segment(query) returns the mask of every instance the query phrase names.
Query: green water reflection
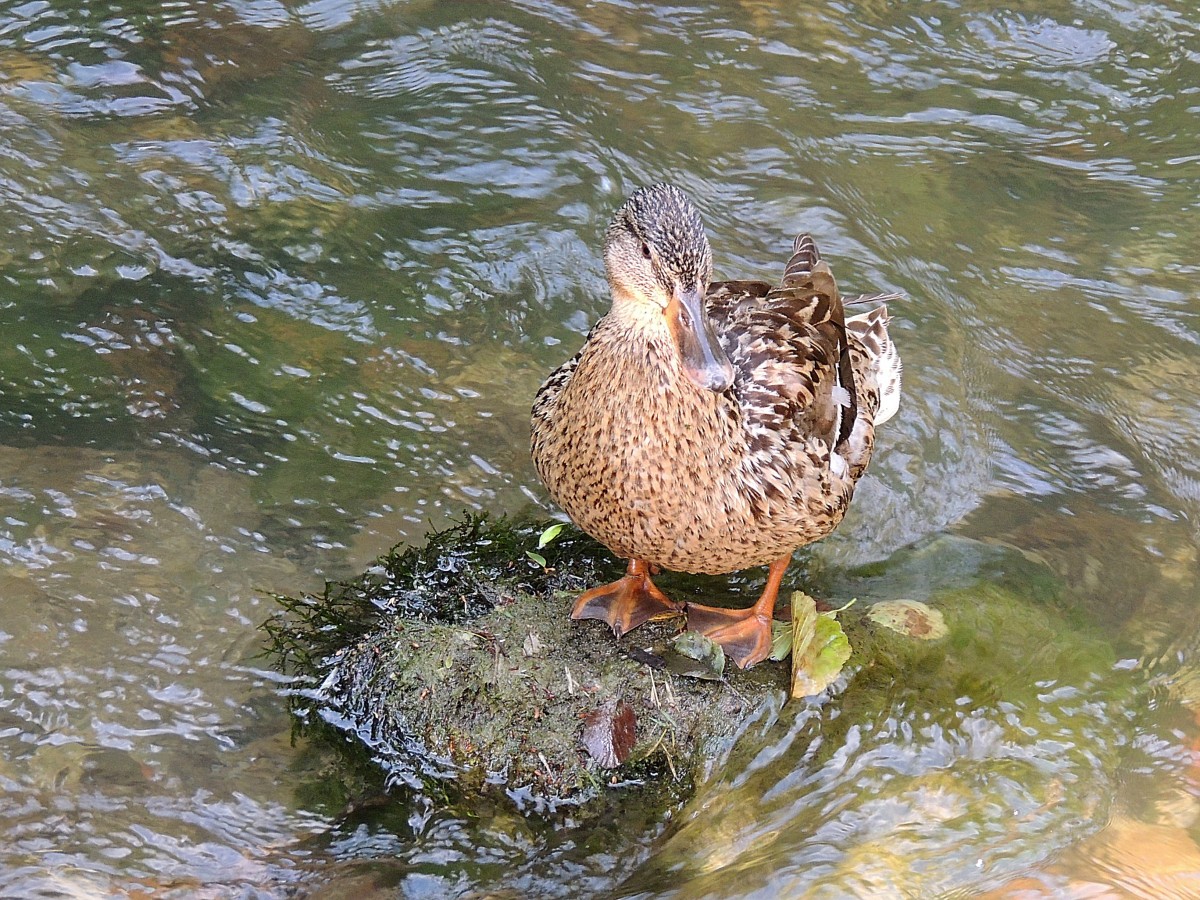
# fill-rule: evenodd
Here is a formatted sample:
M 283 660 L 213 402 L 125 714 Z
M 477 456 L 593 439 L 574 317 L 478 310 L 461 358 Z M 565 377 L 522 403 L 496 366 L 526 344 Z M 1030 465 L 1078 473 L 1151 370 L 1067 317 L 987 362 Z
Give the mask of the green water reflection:
M 162 3 L 0 3 L 0 457 L 0 597 L 0 807 L 13 835 L 0 857 L 0 893 L 153 891 L 181 896 L 317 891 L 417 896 L 508 890 L 516 895 L 771 896 L 976 896 L 1018 877 L 1027 891 L 1124 882 L 1155 896 L 1188 895 L 1189 885 L 1131 874 L 1119 841 L 1168 846 L 1185 871 L 1199 868 L 1193 772 L 1195 519 L 1200 512 L 1198 267 L 1200 16 L 1186 3 L 792 3 L 751 0 L 670 5 L 567 2 L 465 3 L 244 0 Z M 689 191 L 705 214 L 719 277 L 770 277 L 798 231 L 814 232 L 847 290 L 901 290 L 894 329 L 906 363 L 905 401 L 843 527 L 796 568 L 830 596 L 968 598 L 1020 620 L 967 616 L 957 654 L 986 659 L 988 676 L 956 680 L 953 661 L 856 677 L 820 706 L 786 710 L 749 730 L 689 806 L 662 823 L 631 809 L 607 832 L 555 832 L 496 808 L 471 817 L 404 797 L 384 816 L 336 824 L 334 801 L 312 802 L 321 766 L 279 738 L 288 726 L 272 675 L 254 658 L 267 590 L 309 589 L 468 507 L 502 512 L 545 501 L 527 459 L 527 404 L 544 374 L 573 351 L 607 304 L 598 244 L 611 209 L 636 185 L 666 177 Z M 969 538 L 1037 568 L 1024 582 L 967 553 L 922 568 L 907 554 Z

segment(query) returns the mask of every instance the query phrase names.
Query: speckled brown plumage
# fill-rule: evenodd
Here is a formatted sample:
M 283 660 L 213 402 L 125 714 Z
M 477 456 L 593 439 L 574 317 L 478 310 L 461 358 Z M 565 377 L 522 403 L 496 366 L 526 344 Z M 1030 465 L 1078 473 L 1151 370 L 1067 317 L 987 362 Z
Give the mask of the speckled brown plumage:
M 882 306 L 846 321 L 836 283 L 809 236 L 798 237 L 779 286 L 756 281 L 710 282 L 711 256 L 697 211 L 676 188 L 659 184 L 637 192 L 616 214 L 606 239 L 606 262 L 614 297 L 613 309 L 595 325 L 579 353 L 555 371 L 540 388 L 532 409 L 532 453 L 536 468 L 553 498 L 579 526 L 621 556 L 681 572 L 720 573 L 778 561 L 798 547 L 827 535 L 839 524 L 872 453 L 875 426 L 895 411 L 899 388 L 899 360 L 887 335 L 887 314 Z M 695 282 L 714 332 L 732 368 L 732 385 L 700 388 L 681 360 L 679 328 L 671 324 L 667 301 Z

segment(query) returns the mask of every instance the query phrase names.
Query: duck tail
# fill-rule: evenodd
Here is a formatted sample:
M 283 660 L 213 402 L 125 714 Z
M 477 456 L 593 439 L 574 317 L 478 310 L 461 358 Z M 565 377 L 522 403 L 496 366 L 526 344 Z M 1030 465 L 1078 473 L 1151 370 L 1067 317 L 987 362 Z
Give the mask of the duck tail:
M 788 261 L 781 284 L 785 288 L 794 286 L 810 279 L 821 259 L 821 255 L 811 235 L 803 232 L 795 238 L 792 255 Z
M 894 343 L 890 338 L 888 331 L 889 317 L 885 306 L 880 306 L 868 312 L 846 319 L 846 328 L 850 335 L 856 339 L 866 357 L 879 392 L 879 406 L 873 418 L 873 425 L 877 427 L 892 418 L 898 410 L 901 392 L 902 362 Z

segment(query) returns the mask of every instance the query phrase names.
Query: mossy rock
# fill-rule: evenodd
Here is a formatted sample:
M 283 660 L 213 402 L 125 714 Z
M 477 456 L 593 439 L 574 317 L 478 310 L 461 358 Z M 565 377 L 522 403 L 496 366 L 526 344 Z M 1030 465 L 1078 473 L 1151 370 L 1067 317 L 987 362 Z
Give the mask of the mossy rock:
M 736 690 L 729 683 L 676 678 L 626 654 L 651 642 L 663 644 L 674 630 L 668 624 L 649 625 L 619 644 L 603 624 L 572 622 L 567 616 L 571 595 L 555 594 L 548 598 L 515 591 L 485 615 L 459 626 L 403 618 L 344 652 L 324 686 L 345 718 L 368 725 L 392 773 L 407 778 L 457 776 L 460 789 L 475 791 L 501 784 L 515 800 L 542 808 L 589 799 L 604 783 L 627 782 L 645 774 L 672 771 L 686 781 L 696 760 L 716 755 L 720 741 L 731 737 L 740 721 L 770 694 L 782 694 L 787 680 L 782 666 L 763 667 L 738 679 Z M 588 754 L 580 739 L 588 716 L 603 714 L 619 701 L 632 711 L 636 721 L 636 744 L 624 765 L 608 770 Z
M 545 523 L 518 524 L 475 517 L 430 536 L 424 548 L 396 549 L 355 580 L 327 585 L 323 596 L 277 597 L 290 614 L 267 623 L 283 668 L 320 687 L 293 693 L 293 706 L 306 723 L 326 722 L 366 743 L 393 780 L 424 787 L 443 781 L 462 793 L 502 791 L 520 806 L 547 811 L 583 803 L 607 785 L 651 781 L 670 793 L 686 787 L 702 762 L 715 756 L 749 716 L 764 703 L 780 704 L 787 687 L 787 667 L 772 663 L 718 682 L 675 676 L 661 667 L 670 639 L 683 622 L 649 623 L 618 642 L 602 622 L 573 622 L 568 616 L 574 592 L 590 581 L 611 574 L 612 560 L 602 548 L 570 529 L 546 551 L 551 569 L 536 565 L 525 557 Z M 631 710 L 637 739 L 622 765 L 605 769 L 580 741 L 588 717 L 607 715 L 618 702 Z

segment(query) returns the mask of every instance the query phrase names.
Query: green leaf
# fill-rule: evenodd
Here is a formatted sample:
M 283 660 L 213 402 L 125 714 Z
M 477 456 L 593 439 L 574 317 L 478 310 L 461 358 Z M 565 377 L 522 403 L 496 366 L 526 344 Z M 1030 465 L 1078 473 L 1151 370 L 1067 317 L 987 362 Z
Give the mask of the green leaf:
M 774 661 L 781 661 L 787 658 L 792 651 L 793 632 L 791 623 L 772 620 L 772 629 L 771 652 L 768 658 Z
M 555 523 L 546 528 L 539 537 L 537 549 L 542 549 L 558 537 L 565 526 L 563 523 Z
M 792 594 L 792 697 L 812 696 L 826 689 L 837 677 L 850 656 L 850 644 L 834 613 L 818 614 L 814 600 L 802 592 Z
M 545 568 L 547 565 L 547 561 L 542 555 L 535 552 L 526 550 L 527 557 L 537 564 Z
M 684 631 L 675 637 L 671 646 L 674 653 L 666 657 L 668 671 L 675 675 L 710 680 L 721 680 L 726 666 L 726 659 L 723 648 L 713 640 L 698 632 Z

